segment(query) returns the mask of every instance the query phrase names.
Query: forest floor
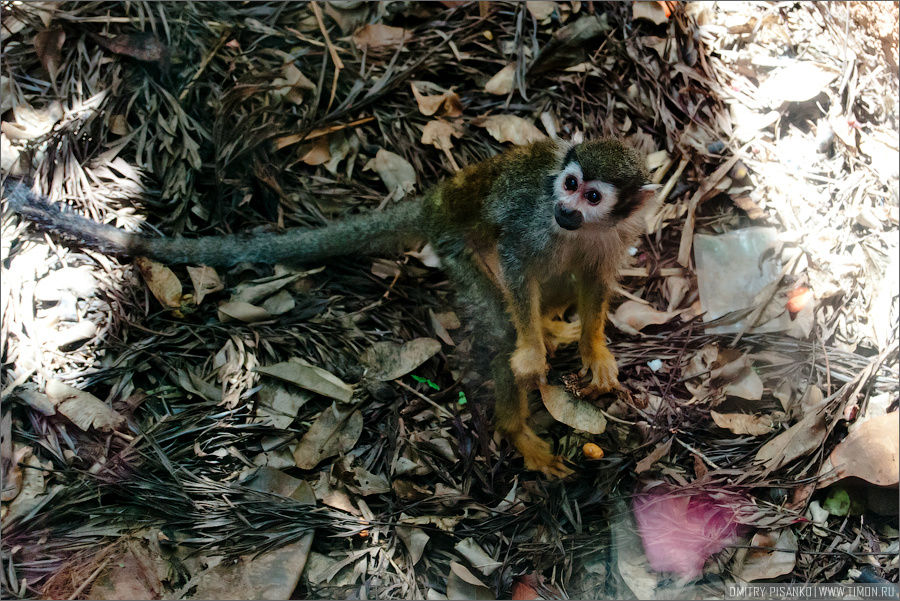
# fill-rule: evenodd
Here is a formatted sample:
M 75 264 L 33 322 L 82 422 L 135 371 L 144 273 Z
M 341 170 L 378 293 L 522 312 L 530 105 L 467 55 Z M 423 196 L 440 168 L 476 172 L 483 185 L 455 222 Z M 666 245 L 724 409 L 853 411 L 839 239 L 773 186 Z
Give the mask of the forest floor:
M 576 348 L 561 349 L 552 359 L 551 382 L 566 386 L 574 421 L 557 423 L 534 395 L 534 425 L 576 471 L 562 482 L 527 471 L 517 453 L 492 431 L 491 382 L 453 288 L 427 245 L 397 256 L 353 257 L 304 266 L 241 264 L 231 269 L 123 261 L 60 243 L 3 208 L 0 456 L 3 471 L 0 585 L 6 597 L 90 599 L 359 598 L 722 598 L 730 585 L 752 582 L 870 583 L 896 596 L 898 553 L 898 3 L 450 2 L 183 2 L 0 2 L 2 172 L 94 219 L 133 231 L 190 236 L 322 226 L 354 212 L 382 209 L 512 145 L 553 137 L 571 141 L 617 135 L 645 154 L 660 196 L 622 277 L 607 333 L 628 395 L 601 399 L 596 409 L 578 396 Z

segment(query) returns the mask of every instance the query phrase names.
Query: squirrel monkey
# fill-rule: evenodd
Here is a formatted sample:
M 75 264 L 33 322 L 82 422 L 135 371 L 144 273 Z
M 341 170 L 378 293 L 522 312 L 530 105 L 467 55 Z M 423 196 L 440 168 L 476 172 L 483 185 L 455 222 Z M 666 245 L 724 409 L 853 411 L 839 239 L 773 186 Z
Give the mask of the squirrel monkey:
M 242 261 L 307 263 L 338 256 L 389 252 L 416 241 L 428 240 L 434 247 L 484 342 L 496 353 L 491 365 L 495 383 L 495 426 L 524 457 L 526 468 L 559 478 L 572 472 L 529 427 L 528 391 L 546 379 L 548 347 L 578 339 L 584 374 L 590 374 L 589 393 L 603 393 L 618 388 L 616 361 L 606 346 L 604 329 L 610 295 L 620 264 L 642 228 L 641 210 L 654 193 L 641 157 L 617 140 L 603 139 L 574 145 L 548 140 L 516 148 L 464 169 L 427 192 L 421 199 L 401 203 L 384 211 L 354 216 L 320 229 L 293 229 L 280 234 L 212 236 L 194 239 L 149 237 L 130 233 L 80 217 L 30 193 L 23 184 L 13 184 L 8 191 L 10 206 L 18 213 L 75 244 L 118 256 L 147 256 L 162 262 L 228 266 Z M 548 318 L 575 303 L 582 328 Z

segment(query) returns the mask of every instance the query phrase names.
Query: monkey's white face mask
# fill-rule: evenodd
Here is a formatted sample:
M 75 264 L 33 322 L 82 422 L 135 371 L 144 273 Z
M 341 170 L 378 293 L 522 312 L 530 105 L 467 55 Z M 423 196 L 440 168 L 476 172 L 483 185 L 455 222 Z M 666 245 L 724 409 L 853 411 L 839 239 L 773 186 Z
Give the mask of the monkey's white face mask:
M 569 162 L 554 181 L 554 218 L 557 224 L 565 230 L 574 231 L 593 224 L 609 227 L 613 227 L 623 220 L 638 212 L 654 194 L 659 186 L 654 184 L 644 185 L 630 198 L 620 198 L 620 191 L 612 184 L 598 179 L 585 180 L 581 166 L 576 162 Z

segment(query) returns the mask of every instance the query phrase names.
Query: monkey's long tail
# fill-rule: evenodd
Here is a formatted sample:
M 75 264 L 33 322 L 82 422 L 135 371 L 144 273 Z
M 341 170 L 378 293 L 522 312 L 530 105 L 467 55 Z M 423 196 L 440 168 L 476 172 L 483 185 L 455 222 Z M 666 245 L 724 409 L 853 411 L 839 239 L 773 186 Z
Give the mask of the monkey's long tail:
M 30 191 L 25 184 L 8 180 L 4 186 L 11 209 L 41 227 L 77 246 L 95 249 L 103 253 L 123 257 L 146 256 L 165 263 L 188 263 L 215 266 L 228 266 L 244 261 L 264 263 L 308 263 L 339 256 L 396 252 L 406 244 L 424 239 L 421 228 L 421 205 L 417 200 L 401 203 L 386 210 L 350 217 L 322 228 L 308 229 L 295 229 L 279 234 L 231 235 L 194 238 L 170 238 L 152 237 L 131 233 L 84 218 Z

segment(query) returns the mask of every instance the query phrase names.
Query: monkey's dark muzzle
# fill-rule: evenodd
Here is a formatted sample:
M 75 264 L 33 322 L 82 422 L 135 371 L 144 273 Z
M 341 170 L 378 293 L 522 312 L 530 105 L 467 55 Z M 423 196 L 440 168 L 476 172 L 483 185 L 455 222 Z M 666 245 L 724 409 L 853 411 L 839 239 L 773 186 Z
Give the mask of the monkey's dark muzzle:
M 567 230 L 576 230 L 581 227 L 583 220 L 583 215 L 579 210 L 568 208 L 558 203 L 555 207 L 555 219 L 559 226 Z

